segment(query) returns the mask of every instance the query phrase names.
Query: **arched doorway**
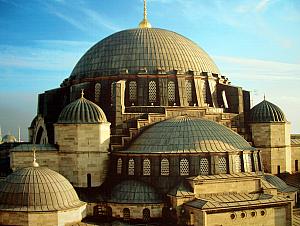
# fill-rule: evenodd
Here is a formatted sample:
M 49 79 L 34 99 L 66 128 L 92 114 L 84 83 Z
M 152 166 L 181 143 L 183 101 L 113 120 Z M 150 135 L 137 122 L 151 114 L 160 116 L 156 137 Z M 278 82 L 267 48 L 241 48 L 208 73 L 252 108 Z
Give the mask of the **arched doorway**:
M 87 175 L 87 187 L 90 188 L 91 186 L 91 175 L 89 172 Z
M 124 208 L 123 211 L 123 220 L 125 221 L 129 221 L 130 219 L 130 210 L 128 208 Z
M 143 209 L 143 221 L 145 222 L 149 222 L 151 217 L 150 214 L 150 210 L 148 208 L 144 208 L 146 209 Z

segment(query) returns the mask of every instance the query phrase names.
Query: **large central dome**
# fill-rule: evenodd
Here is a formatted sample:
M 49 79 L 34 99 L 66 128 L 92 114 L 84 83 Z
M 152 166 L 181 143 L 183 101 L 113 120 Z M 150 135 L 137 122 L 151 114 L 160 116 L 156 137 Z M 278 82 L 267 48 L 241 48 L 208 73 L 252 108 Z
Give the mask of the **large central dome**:
M 158 74 L 158 70 L 162 70 L 167 72 L 177 70 L 184 72 L 191 70 L 195 73 L 207 72 L 219 74 L 219 70 L 207 53 L 196 44 L 190 40 L 174 32 L 162 29 L 154 28 L 145 28 L 141 29 L 131 29 L 122 31 L 115 33 L 99 42 L 87 51 L 79 61 L 71 73 L 71 79 L 79 79 L 96 77 L 101 76 L 119 75 L 122 71 L 129 74 L 137 74 L 141 71 L 147 74 Z

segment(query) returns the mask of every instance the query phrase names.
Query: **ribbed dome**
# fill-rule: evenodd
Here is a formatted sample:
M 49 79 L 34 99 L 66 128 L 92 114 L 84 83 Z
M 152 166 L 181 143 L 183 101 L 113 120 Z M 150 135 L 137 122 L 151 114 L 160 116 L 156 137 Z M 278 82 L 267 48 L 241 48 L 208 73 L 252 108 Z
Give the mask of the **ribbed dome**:
M 207 53 L 196 44 L 190 40 L 174 32 L 162 29 L 154 28 L 140 28 L 136 29 L 125 30 L 115 33 L 99 42 L 87 51 L 74 68 L 71 74 L 71 79 L 89 78 L 93 77 L 114 75 L 119 74 L 121 70 L 127 69 L 129 74 L 137 74 L 139 70 L 146 69 L 146 74 L 157 74 L 157 69 L 162 69 L 166 71 L 180 70 L 184 72 L 191 70 L 196 73 L 205 72 L 220 74 L 219 70 Z
M 113 189 L 111 195 L 111 202 L 124 203 L 160 203 L 162 202 L 159 195 L 153 188 L 142 182 L 134 180 L 125 180 L 116 185 Z
M 188 153 L 211 152 L 225 152 L 247 150 L 253 150 L 254 148 L 250 146 L 248 142 L 241 136 L 228 128 L 213 121 L 197 118 L 193 118 L 186 116 L 181 116 L 175 118 L 160 122 L 147 129 L 132 143 L 128 149 L 121 152 L 138 153 Z
M 62 111 L 58 119 L 58 123 L 86 124 L 95 123 L 107 122 L 107 120 L 105 114 L 99 106 L 88 100 L 83 97 L 82 97 L 67 105 Z
M 28 167 L 16 171 L 8 176 L 4 181 L 0 183 L 0 209 L 6 210 L 23 211 L 44 211 L 63 210 L 78 207 L 84 204 L 79 199 L 74 189 L 67 179 L 55 171 L 42 167 Z
M 249 121 L 254 123 L 258 123 L 277 122 L 285 122 L 286 120 L 283 111 L 277 106 L 265 100 L 264 100 L 258 104 L 251 109 L 250 112 Z
M 12 143 L 17 142 L 17 138 L 16 140 L 15 136 L 11 135 L 6 135 L 2 138 L 2 142 L 5 143 Z

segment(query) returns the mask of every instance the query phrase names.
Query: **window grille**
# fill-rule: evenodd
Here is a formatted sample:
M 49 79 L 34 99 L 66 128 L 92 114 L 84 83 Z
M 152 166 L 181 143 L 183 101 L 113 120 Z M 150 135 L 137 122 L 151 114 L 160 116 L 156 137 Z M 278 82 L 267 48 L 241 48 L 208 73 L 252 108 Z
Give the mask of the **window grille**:
M 209 171 L 209 163 L 207 158 L 201 158 L 200 163 L 200 174 L 203 175 L 208 175 Z
M 241 172 L 241 160 L 240 156 L 235 156 L 235 172 L 237 173 Z
M 129 97 L 130 101 L 136 101 L 137 97 L 137 83 L 134 81 L 130 81 L 129 84 Z
M 161 160 L 161 175 L 169 175 L 169 160 L 165 158 Z
M 168 84 L 168 98 L 169 102 L 175 102 L 175 83 L 173 81 L 169 81 Z
M 134 159 L 129 159 L 128 166 L 128 175 L 134 175 L 134 171 L 135 165 Z
M 100 100 L 101 88 L 101 84 L 100 83 L 96 83 L 95 86 L 95 102 L 99 102 Z
M 189 175 L 189 161 L 186 159 L 181 159 L 180 162 L 180 175 L 182 176 Z
M 144 208 L 146 209 L 143 209 L 143 218 L 144 222 L 149 222 L 150 220 L 150 210 L 148 208 Z
M 117 161 L 117 174 L 121 174 L 122 172 L 122 160 L 120 157 Z
M 156 102 L 156 82 L 154 81 L 150 81 L 149 84 L 149 91 L 148 89 L 149 101 L 151 103 Z
M 186 91 L 187 101 L 190 103 L 192 103 L 193 99 L 192 101 L 192 84 L 191 80 L 186 80 Z
M 225 157 L 220 157 L 218 161 L 219 169 L 219 173 L 227 173 L 227 166 Z
M 205 80 L 202 88 L 202 95 L 204 103 L 207 103 L 207 99 L 206 92 L 207 92 L 206 89 L 207 83 Z
M 144 159 L 143 162 L 143 175 L 147 176 L 151 174 L 151 164 L 149 159 Z
M 129 221 L 130 219 L 130 210 L 128 208 L 124 208 L 123 211 L 123 220 L 125 221 Z

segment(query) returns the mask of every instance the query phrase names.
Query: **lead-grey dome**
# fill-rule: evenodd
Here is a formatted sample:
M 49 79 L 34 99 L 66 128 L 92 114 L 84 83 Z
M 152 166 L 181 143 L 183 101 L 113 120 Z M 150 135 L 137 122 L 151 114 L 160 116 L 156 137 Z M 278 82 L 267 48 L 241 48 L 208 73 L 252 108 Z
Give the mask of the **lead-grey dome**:
M 279 107 L 268 101 L 264 100 L 255 106 L 250 110 L 249 121 L 255 123 L 259 123 L 278 122 L 284 122 L 286 121 L 285 116 L 283 112 Z
M 125 153 L 185 153 L 218 152 L 226 152 L 235 151 L 252 150 L 254 149 L 244 138 L 230 129 L 213 121 L 185 116 L 180 116 L 175 118 L 169 119 L 158 123 L 145 130 L 129 147 L 127 150 L 121 151 Z
M 17 142 L 17 140 L 15 136 L 8 134 L 9 135 L 5 135 L 2 139 L 2 142 L 5 143 L 12 143 Z
M 74 101 L 65 107 L 60 114 L 57 123 L 84 124 L 89 124 L 96 123 L 107 122 L 107 120 L 105 114 L 101 108 L 99 106 L 88 100 L 83 97 L 80 98 Z
M 134 180 L 125 180 L 116 185 L 113 189 L 111 195 L 111 202 L 122 203 L 129 203 L 127 204 L 134 203 L 161 203 L 162 201 L 159 194 L 155 191 L 155 189 L 148 185 L 143 182 Z
M 166 71 L 180 70 L 184 72 L 191 70 L 197 73 L 208 72 L 220 74 L 219 70 L 213 61 L 205 51 L 192 41 L 174 32 L 162 29 L 154 28 L 145 28 L 141 29 L 131 29 L 118 32 L 111 35 L 96 44 L 87 51 L 79 61 L 71 73 L 71 79 L 81 79 L 102 76 L 107 76 L 120 74 L 120 70 L 128 69 L 128 74 L 137 74 L 139 70 L 146 69 L 148 74 L 157 74 L 157 69 L 162 69 Z
M 4 210 L 23 211 L 45 211 L 64 210 L 81 206 L 85 203 L 80 201 L 73 187 L 65 177 L 54 171 L 43 167 L 29 167 L 27 168 L 20 169 L 9 175 L 5 180 L 0 183 L 0 209 Z

